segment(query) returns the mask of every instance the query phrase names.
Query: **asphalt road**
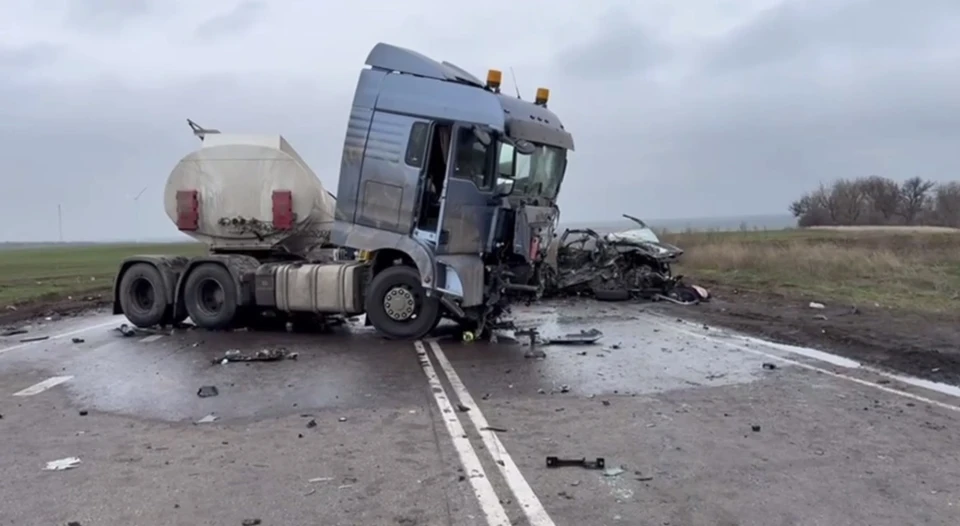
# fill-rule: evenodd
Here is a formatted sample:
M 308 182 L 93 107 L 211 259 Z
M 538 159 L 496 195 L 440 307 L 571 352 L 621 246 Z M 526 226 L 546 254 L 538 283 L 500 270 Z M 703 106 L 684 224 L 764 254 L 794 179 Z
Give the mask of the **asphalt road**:
M 124 337 L 114 330 L 122 317 L 90 316 L 34 326 L 29 334 L 0 340 L 0 525 L 240 525 L 249 518 L 266 525 L 830 525 L 956 525 L 960 516 L 960 389 L 892 376 L 831 355 L 762 342 L 666 317 L 637 306 L 564 303 L 519 311 L 517 320 L 550 335 L 598 327 L 605 335 L 595 346 L 540 346 L 547 358 L 533 358 L 529 347 L 503 337 L 498 343 L 466 343 L 444 338 L 413 343 L 385 342 L 361 327 L 342 327 L 332 334 L 179 331 Z M 299 354 L 295 361 L 213 364 L 231 348 L 247 353 L 280 347 Z M 545 467 L 548 456 L 605 458 L 607 470 Z M 78 456 L 80 464 L 66 471 L 44 471 L 47 461 Z M 217 386 L 218 396 L 199 398 L 200 386 Z M 19 337 L 49 335 L 50 340 L 19 344 Z

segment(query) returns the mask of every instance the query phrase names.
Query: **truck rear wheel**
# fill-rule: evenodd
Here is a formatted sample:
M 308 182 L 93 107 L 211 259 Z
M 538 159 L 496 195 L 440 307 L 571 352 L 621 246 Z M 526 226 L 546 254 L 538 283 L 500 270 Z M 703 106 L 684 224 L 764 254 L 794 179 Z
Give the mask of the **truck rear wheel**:
M 122 276 L 119 289 L 119 300 L 123 313 L 130 322 L 137 327 L 146 328 L 158 325 L 164 320 L 167 309 L 166 296 L 163 279 L 159 271 L 153 265 L 146 263 L 137 263 L 130 266 Z
M 368 318 L 375 329 L 388 338 L 393 339 L 420 339 L 435 328 L 441 316 L 439 301 L 433 297 L 427 297 L 417 270 L 408 266 L 392 266 L 382 271 L 373 278 L 365 298 L 365 310 Z
M 196 267 L 189 275 L 184 286 L 184 301 L 187 313 L 193 322 L 200 328 L 215 330 L 224 329 L 232 325 L 238 309 L 237 300 L 237 288 L 233 277 L 227 269 L 217 264 L 206 263 Z

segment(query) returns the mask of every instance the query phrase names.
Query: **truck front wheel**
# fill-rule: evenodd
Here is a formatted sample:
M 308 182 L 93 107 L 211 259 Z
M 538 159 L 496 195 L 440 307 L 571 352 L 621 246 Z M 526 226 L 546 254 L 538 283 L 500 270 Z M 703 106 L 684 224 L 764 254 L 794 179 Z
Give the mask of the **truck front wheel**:
M 434 297 L 427 297 L 417 270 L 408 266 L 392 266 L 382 271 L 373 278 L 365 298 L 365 308 L 368 318 L 375 329 L 388 338 L 393 339 L 420 339 L 435 328 L 441 316 L 439 301 Z
M 130 322 L 137 327 L 146 328 L 155 326 L 163 322 L 167 309 L 166 294 L 162 277 L 159 271 L 152 265 L 145 263 L 137 263 L 130 266 L 121 278 L 119 290 L 119 300 L 123 313 Z
M 232 325 L 238 309 L 237 300 L 237 287 L 235 281 L 229 271 L 220 265 L 207 263 L 197 267 L 189 274 L 184 287 L 184 301 L 187 313 L 193 322 L 200 328 L 214 330 L 225 329 Z

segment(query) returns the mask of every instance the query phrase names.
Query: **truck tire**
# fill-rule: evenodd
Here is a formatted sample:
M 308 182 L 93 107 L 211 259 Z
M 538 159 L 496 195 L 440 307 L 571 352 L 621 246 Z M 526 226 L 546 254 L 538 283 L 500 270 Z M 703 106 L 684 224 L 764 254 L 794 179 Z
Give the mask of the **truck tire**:
M 121 278 L 119 289 L 119 299 L 122 311 L 128 320 L 134 325 L 141 328 L 149 328 L 160 324 L 164 319 L 167 311 L 166 294 L 163 280 L 159 270 L 149 263 L 137 263 L 130 266 Z
M 237 300 L 237 287 L 234 279 L 228 270 L 219 264 L 207 263 L 197 266 L 187 277 L 183 292 L 186 311 L 193 322 L 198 327 L 211 330 L 219 330 L 231 327 L 238 309 Z
M 397 265 L 383 270 L 374 277 L 366 294 L 365 301 L 365 310 L 368 318 L 376 330 L 389 339 L 420 339 L 436 327 L 441 316 L 439 301 L 435 298 L 426 296 L 418 271 L 410 266 Z

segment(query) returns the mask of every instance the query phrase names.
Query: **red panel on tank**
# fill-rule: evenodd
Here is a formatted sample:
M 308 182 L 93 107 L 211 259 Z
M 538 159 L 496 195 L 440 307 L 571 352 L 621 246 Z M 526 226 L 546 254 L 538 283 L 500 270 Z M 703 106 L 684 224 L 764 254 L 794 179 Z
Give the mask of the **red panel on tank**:
M 197 190 L 181 190 L 176 192 L 177 216 L 177 226 L 180 231 L 194 231 L 198 230 L 199 216 L 199 199 Z
M 273 225 L 275 229 L 282 230 L 289 230 L 293 228 L 294 216 L 292 198 L 292 192 L 288 190 L 274 190 L 272 195 Z

